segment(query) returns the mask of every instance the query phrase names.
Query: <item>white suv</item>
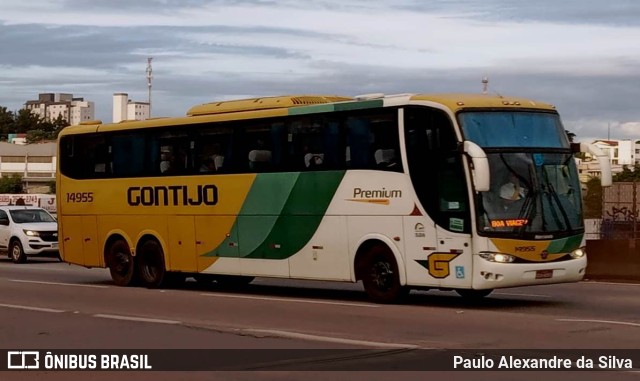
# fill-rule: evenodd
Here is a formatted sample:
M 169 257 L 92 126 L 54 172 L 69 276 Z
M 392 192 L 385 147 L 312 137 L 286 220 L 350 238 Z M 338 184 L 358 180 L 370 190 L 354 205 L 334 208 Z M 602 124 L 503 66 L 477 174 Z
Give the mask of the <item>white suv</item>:
M 45 210 L 37 207 L 25 206 L 0 206 L 0 251 L 6 251 L 9 257 L 16 263 L 22 263 L 26 261 L 27 256 L 38 255 L 58 255 L 58 229 L 56 220 Z

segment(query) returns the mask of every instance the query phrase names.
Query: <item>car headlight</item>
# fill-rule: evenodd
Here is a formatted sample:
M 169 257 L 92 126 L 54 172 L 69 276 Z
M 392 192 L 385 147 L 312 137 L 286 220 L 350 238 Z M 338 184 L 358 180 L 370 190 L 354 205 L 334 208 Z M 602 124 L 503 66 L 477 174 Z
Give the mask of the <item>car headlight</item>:
M 482 252 L 478 255 L 484 259 L 485 259 L 491 262 L 504 263 L 509 263 L 513 262 L 516 258 L 515 256 L 507 254 L 502 253 L 486 252 Z
M 586 250 L 583 248 L 578 248 L 570 253 L 570 256 L 575 259 L 581 258 L 585 256 L 586 254 Z
M 31 236 L 36 237 L 40 236 L 39 232 L 31 230 L 23 230 L 24 234 L 28 236 Z

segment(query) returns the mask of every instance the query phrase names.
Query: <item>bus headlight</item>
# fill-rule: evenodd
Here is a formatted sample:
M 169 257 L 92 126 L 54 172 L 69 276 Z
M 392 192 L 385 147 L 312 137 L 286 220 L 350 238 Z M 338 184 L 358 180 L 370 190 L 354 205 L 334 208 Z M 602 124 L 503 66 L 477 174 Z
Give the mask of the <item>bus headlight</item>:
M 486 252 L 482 252 L 478 255 L 484 259 L 490 261 L 490 262 L 503 263 L 509 263 L 513 262 L 517 258 L 513 256 L 508 254 L 500 253 Z
M 23 230 L 24 234 L 28 236 L 37 237 L 39 236 L 39 232 L 31 230 Z
M 583 248 L 579 248 L 570 253 L 570 256 L 575 259 L 581 258 L 585 256 L 586 254 L 586 250 Z

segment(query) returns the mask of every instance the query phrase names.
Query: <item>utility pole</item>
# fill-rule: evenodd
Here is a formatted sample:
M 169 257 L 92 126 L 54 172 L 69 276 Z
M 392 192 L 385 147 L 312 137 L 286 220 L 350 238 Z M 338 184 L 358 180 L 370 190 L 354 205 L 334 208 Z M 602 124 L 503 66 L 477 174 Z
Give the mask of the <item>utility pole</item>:
M 482 93 L 485 94 L 487 94 L 488 90 L 488 86 L 489 80 L 487 76 L 483 76 L 482 79 L 483 89 Z
M 152 57 L 148 57 L 147 60 L 146 76 L 148 84 L 148 93 L 149 113 L 149 117 L 151 117 L 151 105 L 152 79 L 153 78 L 152 71 Z

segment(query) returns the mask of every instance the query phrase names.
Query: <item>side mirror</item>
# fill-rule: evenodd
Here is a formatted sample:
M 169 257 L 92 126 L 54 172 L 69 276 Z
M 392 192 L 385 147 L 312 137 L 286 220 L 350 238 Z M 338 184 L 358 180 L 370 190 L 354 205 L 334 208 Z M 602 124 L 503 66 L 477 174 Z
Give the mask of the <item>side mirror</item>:
M 470 141 L 464 141 L 463 146 L 463 151 L 471 158 L 473 169 L 472 167 L 473 180 L 476 192 L 484 192 L 490 190 L 490 173 L 489 162 L 485 152 L 480 146 Z
M 592 144 L 584 143 L 580 143 L 580 152 L 584 152 L 592 154 L 598 161 L 601 171 L 601 175 L 600 179 L 602 187 L 608 187 L 612 185 L 612 173 L 610 159 L 608 155 L 604 153 L 601 149 L 596 146 Z

